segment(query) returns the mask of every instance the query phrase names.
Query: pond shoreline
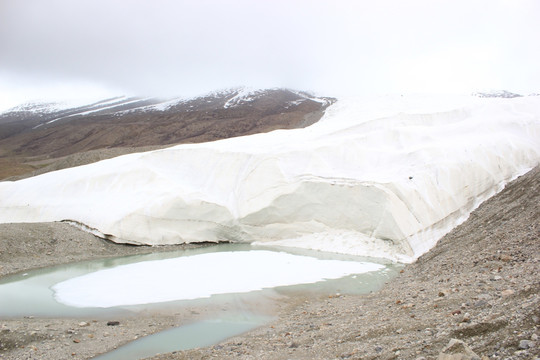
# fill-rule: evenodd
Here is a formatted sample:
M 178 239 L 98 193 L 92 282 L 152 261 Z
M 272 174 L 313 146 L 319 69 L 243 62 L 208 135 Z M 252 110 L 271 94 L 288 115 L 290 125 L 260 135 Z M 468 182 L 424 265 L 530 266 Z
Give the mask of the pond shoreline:
M 461 339 L 478 355 L 496 359 L 532 359 L 540 355 L 540 302 L 538 274 L 540 269 L 540 172 L 538 167 L 508 185 L 501 193 L 481 205 L 468 220 L 442 239 L 435 248 L 404 269 L 402 274 L 375 293 L 367 295 L 344 295 L 328 294 L 321 297 L 298 295 L 276 299 L 270 304 L 251 304 L 279 316 L 275 322 L 215 346 L 157 356 L 152 359 L 260 358 L 269 359 L 298 358 L 399 359 L 436 358 L 453 337 Z M 138 337 L 202 318 L 211 312 L 223 309 L 186 309 L 180 313 L 176 311 L 144 312 L 119 319 L 48 319 L 44 318 L 0 319 L 0 358 L 87 359 L 113 349 Z M 66 224 L 0 224 L 0 276 L 38 267 L 102 257 L 128 255 L 159 251 L 171 251 L 177 248 L 140 248 L 107 243 Z M 119 326 L 106 325 L 109 320 L 120 320 Z
M 54 222 L 50 223 L 20 223 L 0 224 L 0 278 L 5 276 L 23 272 L 27 270 L 102 258 L 136 255 L 191 249 L 214 245 L 216 244 L 189 244 L 154 246 L 141 246 L 118 244 L 111 241 L 102 239 L 73 225 L 63 222 Z
M 47 317 L 36 316 L 12 317 L 0 317 L 0 358 L 13 359 L 26 358 L 30 356 L 51 359 L 88 359 L 113 350 L 141 337 L 180 326 L 236 311 L 236 305 L 220 303 L 216 305 L 206 304 L 202 306 L 175 306 L 137 311 L 120 311 L 112 317 L 107 315 Z M 31 270 L 97 259 L 180 251 L 201 248 L 215 244 L 194 244 L 172 245 L 154 247 L 117 244 L 97 237 L 66 223 L 44 223 L 0 224 L 0 280 Z M 282 309 L 284 297 L 277 297 L 273 299 L 258 299 L 252 303 L 248 302 L 242 303 L 243 311 L 258 312 L 265 315 L 274 316 Z M 112 321 L 119 321 L 118 325 L 106 325 Z

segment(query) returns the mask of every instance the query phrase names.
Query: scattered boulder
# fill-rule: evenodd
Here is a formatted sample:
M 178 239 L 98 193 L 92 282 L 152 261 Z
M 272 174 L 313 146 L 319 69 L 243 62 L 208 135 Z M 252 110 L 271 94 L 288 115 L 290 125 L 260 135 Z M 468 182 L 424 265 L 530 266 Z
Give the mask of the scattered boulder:
M 451 339 L 449 343 L 442 351 L 439 355 L 437 360 L 481 360 L 481 358 L 475 353 L 472 350 L 467 344 L 460 340 L 456 339 Z
M 529 349 L 529 348 L 533 348 L 535 344 L 533 341 L 529 340 L 521 340 L 519 343 L 518 348 L 522 350 Z

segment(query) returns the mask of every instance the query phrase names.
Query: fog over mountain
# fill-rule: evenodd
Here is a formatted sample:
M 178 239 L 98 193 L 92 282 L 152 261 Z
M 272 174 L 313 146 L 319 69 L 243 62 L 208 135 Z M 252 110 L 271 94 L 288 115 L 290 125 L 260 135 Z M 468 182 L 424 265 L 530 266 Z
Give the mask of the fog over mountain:
M 361 93 L 441 92 L 464 93 L 494 89 L 504 89 L 525 94 L 538 91 L 537 86 L 540 82 L 540 44 L 537 40 L 540 28 L 537 16 L 540 12 L 540 3 L 533 0 L 430 1 L 426 0 L 341 1 L 305 0 L 278 1 L 218 0 L 188 1 L 158 0 L 150 2 L 139 0 L 106 1 L 102 0 L 3 0 L 0 5 L 0 109 L 37 99 L 48 100 L 82 97 L 98 100 L 113 95 L 170 96 L 193 96 L 217 89 L 244 85 L 263 88 L 284 87 L 313 91 L 332 96 Z

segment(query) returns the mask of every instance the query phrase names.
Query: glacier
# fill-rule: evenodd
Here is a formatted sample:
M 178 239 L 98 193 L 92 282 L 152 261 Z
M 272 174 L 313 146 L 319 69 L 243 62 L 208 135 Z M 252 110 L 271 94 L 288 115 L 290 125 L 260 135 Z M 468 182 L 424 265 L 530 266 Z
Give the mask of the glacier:
M 394 261 L 411 262 L 434 246 L 441 237 L 467 218 L 478 205 L 502 189 L 507 182 L 524 173 L 540 162 L 540 97 L 486 98 L 471 96 L 412 96 L 406 95 L 341 99 L 329 107 L 320 121 L 304 129 L 282 130 L 200 144 L 187 144 L 149 152 L 126 155 L 92 164 L 53 172 L 14 182 L 0 182 L 0 223 L 64 221 L 69 220 L 115 242 L 153 245 L 226 241 L 259 243 L 386 258 Z

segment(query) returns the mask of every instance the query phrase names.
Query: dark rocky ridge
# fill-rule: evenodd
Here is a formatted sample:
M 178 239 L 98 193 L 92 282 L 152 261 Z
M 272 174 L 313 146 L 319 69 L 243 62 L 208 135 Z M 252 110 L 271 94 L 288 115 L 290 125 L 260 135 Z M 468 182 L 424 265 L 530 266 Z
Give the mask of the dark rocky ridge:
M 483 92 L 476 92 L 471 95 L 479 97 L 484 98 L 511 98 L 520 97 L 524 96 L 522 95 L 504 90 L 497 90 L 499 91 Z

